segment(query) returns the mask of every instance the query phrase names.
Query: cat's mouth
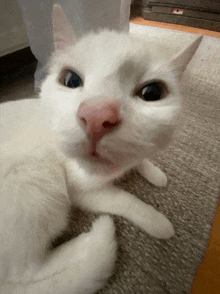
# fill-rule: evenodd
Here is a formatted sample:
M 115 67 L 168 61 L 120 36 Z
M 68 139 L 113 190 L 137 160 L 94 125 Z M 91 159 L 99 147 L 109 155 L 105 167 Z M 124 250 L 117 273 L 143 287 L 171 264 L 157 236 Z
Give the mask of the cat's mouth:
M 92 151 L 94 152 L 90 152 L 89 156 L 90 160 L 92 160 L 94 162 L 102 164 L 109 166 L 111 166 L 115 164 L 107 158 L 100 155 L 97 151 Z
M 91 146 L 86 139 L 82 141 L 80 141 L 75 144 L 69 143 L 68 145 L 65 141 L 61 146 L 64 153 L 69 157 L 78 159 L 92 167 L 103 170 L 103 167 L 105 171 L 110 172 L 113 170 L 119 170 L 122 165 L 123 160 L 124 162 L 124 157 L 122 153 L 120 152 L 116 152 L 112 150 L 111 150 L 106 146 L 100 145 L 95 148 L 91 148 Z
M 89 145 L 88 152 L 90 161 L 93 161 L 91 162 L 101 164 L 107 166 L 111 166 L 115 165 L 114 161 L 106 157 L 108 156 L 104 156 L 99 152 L 97 150 L 97 142 L 96 142 L 93 140 L 92 139 Z
M 96 171 L 100 170 L 101 171 L 106 173 L 110 173 L 115 172 L 121 169 L 121 162 L 117 160 L 111 156 L 108 156 L 106 153 L 102 154 L 102 152 L 98 152 L 97 150 L 93 150 L 91 153 L 91 149 L 84 158 L 91 167 L 95 168 Z

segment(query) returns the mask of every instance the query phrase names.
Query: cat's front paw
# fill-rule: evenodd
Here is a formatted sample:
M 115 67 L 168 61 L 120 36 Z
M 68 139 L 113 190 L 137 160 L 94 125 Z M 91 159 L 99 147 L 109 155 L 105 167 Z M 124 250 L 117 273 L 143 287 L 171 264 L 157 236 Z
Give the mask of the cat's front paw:
M 165 187 L 167 184 L 167 178 L 166 174 L 159 169 L 159 168 L 154 166 L 154 173 L 148 175 L 148 181 L 154 185 L 160 187 Z
M 153 219 L 151 235 L 157 238 L 162 239 L 168 239 L 172 237 L 175 234 L 173 226 L 169 220 L 161 213 L 157 211 L 156 212 Z
M 167 177 L 164 172 L 162 172 L 159 168 L 155 166 L 150 162 L 148 160 L 144 160 L 137 168 L 138 172 L 151 183 L 156 186 L 161 187 L 165 187 L 167 184 Z

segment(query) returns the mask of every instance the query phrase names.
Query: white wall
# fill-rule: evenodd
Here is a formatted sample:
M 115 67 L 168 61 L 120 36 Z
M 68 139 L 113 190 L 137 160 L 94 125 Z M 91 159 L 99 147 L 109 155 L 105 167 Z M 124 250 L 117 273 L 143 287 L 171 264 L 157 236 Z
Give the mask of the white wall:
M 22 17 L 22 14 L 17 0 L 0 0 L 0 56 L 2 56 L 20 49 L 27 47 L 29 45 Z

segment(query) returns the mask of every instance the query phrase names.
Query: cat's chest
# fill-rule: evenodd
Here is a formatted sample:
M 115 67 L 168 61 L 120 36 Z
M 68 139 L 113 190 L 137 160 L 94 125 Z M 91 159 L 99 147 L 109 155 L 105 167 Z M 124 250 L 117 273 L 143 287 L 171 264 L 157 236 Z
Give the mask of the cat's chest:
M 67 180 L 67 185 L 71 192 L 76 193 L 86 193 L 90 191 L 98 190 L 104 186 L 112 180 L 113 179 L 109 176 L 93 173 L 85 168 L 85 167 L 80 165 L 80 164 L 77 160 L 73 159 L 66 162 Z

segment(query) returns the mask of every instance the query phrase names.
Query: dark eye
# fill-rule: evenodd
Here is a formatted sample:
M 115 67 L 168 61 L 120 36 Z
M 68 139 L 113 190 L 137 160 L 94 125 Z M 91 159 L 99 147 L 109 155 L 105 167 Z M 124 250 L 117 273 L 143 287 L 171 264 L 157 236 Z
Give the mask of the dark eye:
M 163 95 L 163 93 L 164 87 L 162 83 L 157 82 L 154 82 L 147 84 L 138 91 L 136 95 L 143 99 L 143 100 L 148 101 L 157 101 L 161 99 Z
M 79 75 L 72 71 L 68 71 L 65 76 L 64 79 L 64 85 L 71 88 L 76 88 L 80 86 L 81 86 L 82 82 L 81 77 L 80 79 Z

